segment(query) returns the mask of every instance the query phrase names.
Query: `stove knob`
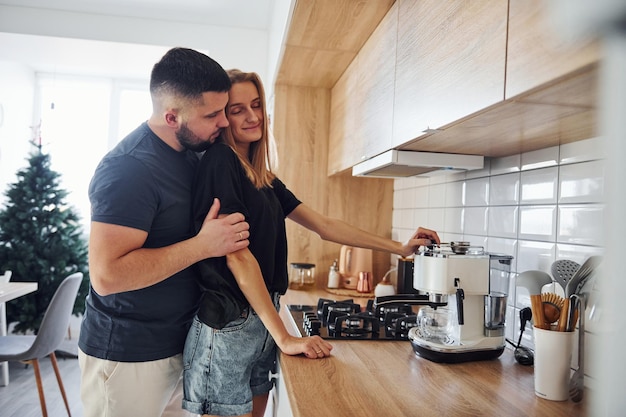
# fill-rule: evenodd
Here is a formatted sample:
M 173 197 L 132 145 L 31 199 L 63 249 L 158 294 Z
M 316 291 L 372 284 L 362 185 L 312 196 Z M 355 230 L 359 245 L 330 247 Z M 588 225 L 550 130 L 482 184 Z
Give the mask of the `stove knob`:
M 318 335 L 320 335 L 321 321 L 318 319 L 311 319 L 307 328 L 307 332 L 309 336 Z

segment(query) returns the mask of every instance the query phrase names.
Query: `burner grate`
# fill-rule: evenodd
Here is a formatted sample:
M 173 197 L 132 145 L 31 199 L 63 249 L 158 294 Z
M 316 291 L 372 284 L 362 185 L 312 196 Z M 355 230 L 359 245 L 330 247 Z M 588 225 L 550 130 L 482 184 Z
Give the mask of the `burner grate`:
M 416 325 L 417 313 L 417 306 L 427 304 L 427 296 L 410 294 L 405 295 L 381 297 L 369 301 L 365 309 L 351 299 L 338 301 L 324 298 L 320 298 L 316 306 L 304 305 L 287 305 L 288 310 L 301 335 L 305 336 L 318 335 L 325 339 L 368 340 L 408 340 L 408 331 Z

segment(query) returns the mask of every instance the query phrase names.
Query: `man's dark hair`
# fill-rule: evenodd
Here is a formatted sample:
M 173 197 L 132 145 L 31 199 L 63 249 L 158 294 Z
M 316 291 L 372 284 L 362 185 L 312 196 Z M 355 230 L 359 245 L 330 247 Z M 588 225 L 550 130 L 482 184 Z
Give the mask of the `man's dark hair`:
M 191 100 L 199 99 L 204 92 L 228 92 L 231 86 L 230 80 L 226 72 L 217 62 L 206 55 L 192 49 L 177 47 L 169 50 L 154 66 L 151 74 L 150 89 L 151 95 L 157 95 L 162 93 L 184 97 Z

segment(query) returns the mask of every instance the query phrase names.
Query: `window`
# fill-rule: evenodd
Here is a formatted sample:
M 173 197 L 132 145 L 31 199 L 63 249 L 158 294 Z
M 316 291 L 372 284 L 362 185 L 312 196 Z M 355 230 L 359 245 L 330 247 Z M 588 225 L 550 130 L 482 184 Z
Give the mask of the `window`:
M 39 117 L 41 121 L 41 134 L 43 150 L 51 156 L 51 168 L 61 174 L 61 187 L 69 192 L 67 200 L 80 214 L 85 232 L 89 233 L 90 207 L 88 196 L 88 188 L 89 182 L 100 159 L 128 133 L 148 118 L 151 113 L 151 104 L 147 85 L 117 83 L 110 79 L 100 79 L 38 75 L 38 85 Z

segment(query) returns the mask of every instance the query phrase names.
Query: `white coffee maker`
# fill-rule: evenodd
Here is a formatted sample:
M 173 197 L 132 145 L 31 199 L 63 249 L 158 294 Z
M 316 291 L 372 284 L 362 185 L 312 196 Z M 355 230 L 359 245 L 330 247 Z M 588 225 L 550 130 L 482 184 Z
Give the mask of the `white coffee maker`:
M 512 256 L 486 253 L 482 247 L 474 247 L 465 242 L 452 242 L 449 247 L 445 246 L 425 250 L 415 257 L 414 272 L 414 287 L 422 293 L 428 294 L 428 305 L 421 308 L 418 314 L 417 325 L 410 330 L 408 336 L 416 355 L 438 362 L 458 362 L 493 359 L 498 357 L 503 353 L 505 346 L 505 338 L 504 331 L 509 280 Z

